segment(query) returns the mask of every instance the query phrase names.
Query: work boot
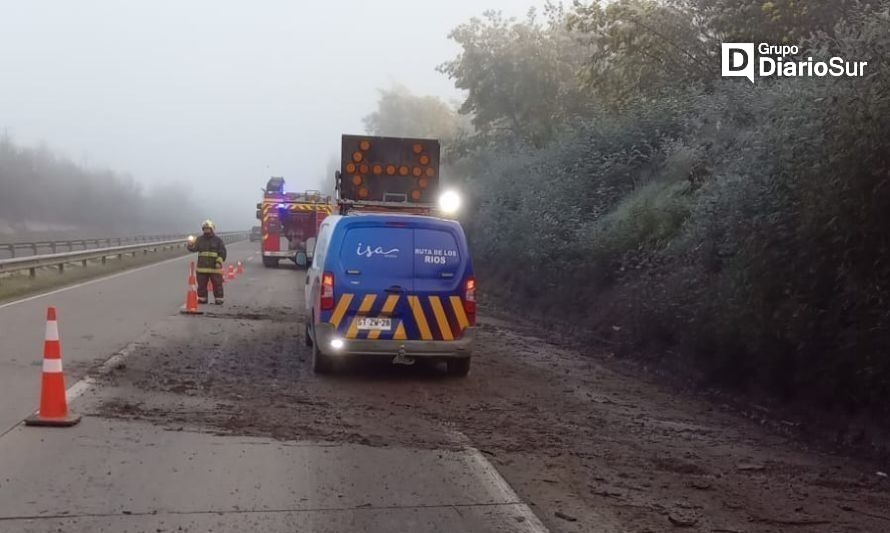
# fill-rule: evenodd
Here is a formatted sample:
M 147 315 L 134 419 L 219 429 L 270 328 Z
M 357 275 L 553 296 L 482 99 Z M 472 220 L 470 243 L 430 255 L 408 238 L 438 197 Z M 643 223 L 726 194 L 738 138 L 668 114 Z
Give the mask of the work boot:
M 199 304 L 206 304 L 208 303 L 208 299 L 206 298 L 199 298 L 198 301 Z
M 215 299 L 214 302 L 217 305 L 223 305 L 224 301 L 223 299 Z

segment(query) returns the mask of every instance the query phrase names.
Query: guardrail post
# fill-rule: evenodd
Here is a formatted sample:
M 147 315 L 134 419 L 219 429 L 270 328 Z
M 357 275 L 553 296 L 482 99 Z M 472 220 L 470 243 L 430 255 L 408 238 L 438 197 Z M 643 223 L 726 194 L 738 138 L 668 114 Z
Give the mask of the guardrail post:
M 35 244 L 34 242 L 32 245 L 31 243 L 32 250 L 33 248 L 33 253 L 34 255 L 38 255 L 37 246 L 36 242 Z
M 68 241 L 67 243 L 69 251 L 69 252 L 73 252 L 73 241 Z
M 84 268 L 88 267 L 87 266 L 87 262 L 88 262 L 85 258 L 82 262 L 83 269 Z
M 30 268 L 29 271 L 29 277 L 31 278 L 35 278 L 36 276 L 36 268 Z
M 64 273 L 64 263 L 60 263 L 58 266 L 59 275 Z
M 57 253 L 57 247 L 55 242 L 52 242 L 50 245 L 53 253 Z
M 101 258 L 101 262 L 104 266 L 106 264 L 107 260 L 106 256 L 104 256 Z

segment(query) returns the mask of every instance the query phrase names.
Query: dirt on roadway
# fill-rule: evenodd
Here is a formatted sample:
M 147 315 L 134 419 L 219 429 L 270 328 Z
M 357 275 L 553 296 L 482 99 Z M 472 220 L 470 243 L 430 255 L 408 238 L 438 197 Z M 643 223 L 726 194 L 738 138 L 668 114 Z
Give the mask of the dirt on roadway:
M 723 408 L 638 375 L 598 349 L 580 350 L 546 343 L 526 325 L 483 317 L 470 376 L 452 379 L 436 366 L 393 367 L 387 364 L 352 364 L 334 376 L 313 376 L 297 308 L 228 306 L 196 320 L 177 316 L 163 334 L 136 348 L 121 367 L 102 377 L 104 388 L 112 392 L 94 415 L 144 420 L 169 428 L 295 440 L 319 440 L 370 445 L 450 449 L 469 444 L 481 450 L 552 532 L 612 531 L 657 532 L 676 530 L 714 532 L 878 532 L 890 530 L 890 481 L 877 466 L 816 452 Z

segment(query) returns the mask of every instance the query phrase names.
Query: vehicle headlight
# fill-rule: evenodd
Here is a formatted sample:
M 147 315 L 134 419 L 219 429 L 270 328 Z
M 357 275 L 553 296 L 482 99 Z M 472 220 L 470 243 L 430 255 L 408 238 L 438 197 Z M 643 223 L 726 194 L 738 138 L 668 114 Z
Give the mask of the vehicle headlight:
M 439 198 L 439 206 L 441 211 L 446 214 L 454 214 L 460 209 L 461 203 L 461 197 L 456 191 L 444 191 Z
M 332 348 L 337 350 L 342 349 L 344 345 L 344 341 L 341 339 L 337 338 L 330 340 L 330 344 Z

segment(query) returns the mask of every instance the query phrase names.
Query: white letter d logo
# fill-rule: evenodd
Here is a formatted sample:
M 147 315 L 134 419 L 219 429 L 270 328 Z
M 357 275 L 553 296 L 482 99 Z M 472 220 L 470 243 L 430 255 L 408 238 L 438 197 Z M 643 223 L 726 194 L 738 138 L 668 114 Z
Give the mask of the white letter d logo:
M 754 84 L 754 43 L 722 43 L 722 76 L 727 77 L 746 77 Z

